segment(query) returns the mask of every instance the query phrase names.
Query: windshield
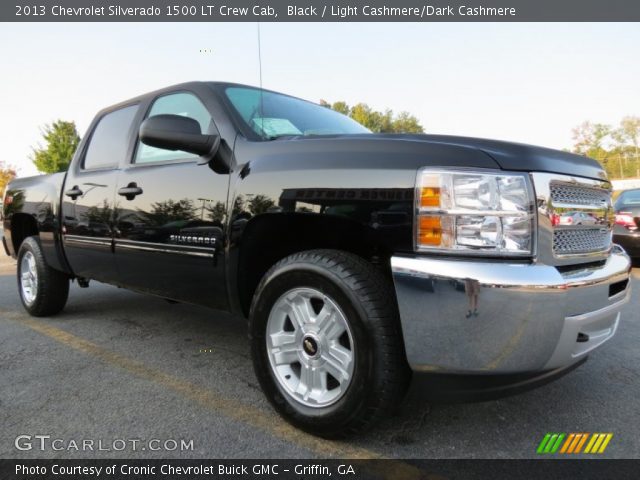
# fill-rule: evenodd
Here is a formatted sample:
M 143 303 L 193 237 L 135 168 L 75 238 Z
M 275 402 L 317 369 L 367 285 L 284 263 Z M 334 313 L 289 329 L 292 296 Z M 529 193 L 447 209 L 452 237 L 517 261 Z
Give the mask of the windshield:
M 617 208 L 623 208 L 626 206 L 640 206 L 640 190 L 629 190 L 631 191 L 626 191 L 621 194 L 616 203 Z
M 334 111 L 329 108 L 285 95 L 246 87 L 229 87 L 224 90 L 227 97 L 245 125 L 261 137 L 267 139 L 272 139 L 283 136 L 300 135 L 306 136 L 336 134 L 354 134 L 371 133 L 368 129 L 346 116 Z

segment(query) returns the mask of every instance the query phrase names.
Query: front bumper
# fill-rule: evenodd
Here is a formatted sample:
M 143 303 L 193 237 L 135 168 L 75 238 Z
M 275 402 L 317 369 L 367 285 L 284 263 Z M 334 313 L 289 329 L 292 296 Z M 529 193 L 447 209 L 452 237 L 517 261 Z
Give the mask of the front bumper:
M 620 309 L 630 296 L 629 274 L 631 267 L 630 259 L 620 248 L 616 247 L 605 263 L 568 270 L 540 264 L 523 264 L 457 259 L 439 259 L 420 256 L 393 256 L 391 263 L 408 363 L 413 370 L 446 373 L 503 373 L 534 372 L 557 369 L 576 363 L 615 334 L 620 318 Z M 472 310 L 476 305 L 477 316 Z

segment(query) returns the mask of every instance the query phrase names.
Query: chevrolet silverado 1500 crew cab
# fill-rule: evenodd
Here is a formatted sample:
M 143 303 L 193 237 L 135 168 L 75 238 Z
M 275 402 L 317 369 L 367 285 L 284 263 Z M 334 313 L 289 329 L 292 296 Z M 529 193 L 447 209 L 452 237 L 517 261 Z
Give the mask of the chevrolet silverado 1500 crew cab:
M 293 424 L 322 436 L 343 435 L 365 427 L 401 400 L 412 371 L 470 375 L 552 372 L 573 366 L 614 334 L 620 320 L 620 309 L 630 295 L 628 256 L 612 243 L 612 209 L 609 184 L 598 162 L 564 152 L 498 141 L 430 135 L 378 135 L 332 110 L 290 96 L 246 86 L 226 83 L 187 83 L 137 97 L 99 112 L 65 173 L 13 180 L 4 196 L 4 244 L 8 253 L 17 258 L 19 292 L 26 310 L 36 316 L 57 314 L 65 305 L 71 279 L 86 287 L 91 279 L 171 299 L 239 313 L 249 318 L 251 351 L 257 379 L 274 407 Z M 572 225 L 557 220 L 568 212 L 586 213 L 595 221 Z

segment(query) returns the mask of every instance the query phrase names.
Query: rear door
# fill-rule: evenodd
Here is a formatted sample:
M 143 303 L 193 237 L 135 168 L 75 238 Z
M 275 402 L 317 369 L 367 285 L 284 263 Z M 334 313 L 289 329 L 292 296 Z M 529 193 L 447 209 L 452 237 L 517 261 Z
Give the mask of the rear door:
M 132 147 L 131 136 L 138 105 L 130 105 L 107 112 L 98 119 L 90 130 L 88 142 L 85 142 L 79 160 L 73 164 L 67 174 L 62 195 L 62 226 L 64 250 L 73 271 L 77 276 L 95 279 L 112 283 L 118 280 L 113 248 L 114 223 L 119 214 L 117 207 L 114 201 L 118 167 L 129 155 Z
M 227 308 L 226 288 L 223 275 L 224 259 L 224 227 L 229 176 L 217 174 L 206 165 L 199 165 L 197 156 L 184 152 L 153 148 L 138 142 L 129 164 L 118 175 L 116 192 L 119 215 L 116 226 L 115 247 L 120 283 L 135 289 L 177 300 L 219 308 Z M 182 90 L 163 94 L 152 101 L 146 116 L 165 114 L 183 115 L 198 120 L 202 133 L 218 133 L 210 109 L 195 92 Z

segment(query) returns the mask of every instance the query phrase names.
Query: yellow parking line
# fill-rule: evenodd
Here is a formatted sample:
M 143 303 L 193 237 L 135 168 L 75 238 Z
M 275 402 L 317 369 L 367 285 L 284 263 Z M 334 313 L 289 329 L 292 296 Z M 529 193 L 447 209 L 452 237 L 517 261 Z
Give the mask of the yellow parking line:
M 260 410 L 224 397 L 220 394 L 147 366 L 142 363 L 106 349 L 87 340 L 28 316 L 0 309 L 2 315 L 75 350 L 79 351 L 125 371 L 140 378 L 153 382 L 180 394 L 206 408 L 221 413 L 225 416 L 260 429 L 272 435 L 312 451 L 321 456 L 350 459 L 381 459 L 386 458 L 375 452 L 362 448 L 350 446 L 346 443 L 326 440 L 315 437 L 293 427 L 281 420 Z M 377 463 L 375 468 L 386 478 L 405 479 L 423 478 L 424 472 L 413 466 L 399 461 Z
M 529 314 L 532 308 L 531 302 L 530 301 L 527 310 L 524 316 L 526 319 L 518 328 L 508 341 L 496 358 L 481 369 L 491 371 L 495 369 L 507 358 L 513 353 L 520 344 L 530 318 Z

